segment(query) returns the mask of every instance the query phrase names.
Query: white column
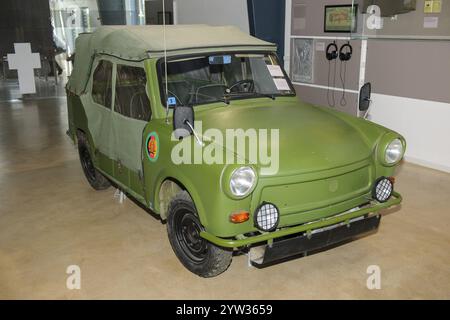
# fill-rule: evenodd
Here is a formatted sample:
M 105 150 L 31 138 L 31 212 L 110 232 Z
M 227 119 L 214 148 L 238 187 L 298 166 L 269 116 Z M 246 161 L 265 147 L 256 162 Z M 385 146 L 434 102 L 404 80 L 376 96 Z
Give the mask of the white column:
M 291 39 L 291 29 L 292 7 L 292 0 L 286 0 L 285 3 L 285 34 L 284 55 L 284 68 L 287 74 L 289 75 L 290 65 L 290 61 Z
M 173 23 L 174 25 L 178 24 L 178 17 L 177 4 L 177 0 L 173 0 Z

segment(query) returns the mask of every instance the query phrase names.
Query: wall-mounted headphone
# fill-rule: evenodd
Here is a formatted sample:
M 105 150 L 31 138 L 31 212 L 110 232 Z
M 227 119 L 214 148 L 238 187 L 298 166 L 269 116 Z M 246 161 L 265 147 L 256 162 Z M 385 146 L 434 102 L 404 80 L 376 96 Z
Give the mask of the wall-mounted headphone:
M 326 58 L 328 61 L 328 70 L 327 83 L 328 81 L 327 90 L 327 100 L 328 104 L 331 108 L 335 106 L 335 100 L 334 92 L 333 90 L 330 94 L 331 78 L 330 80 L 331 72 L 331 60 L 335 60 L 333 64 L 334 66 L 332 85 L 333 89 L 335 87 L 336 77 L 336 60 L 338 56 L 338 49 L 337 45 L 335 41 L 329 43 L 326 48 Z
M 333 43 L 329 43 L 326 49 L 326 59 L 330 61 L 336 59 L 338 56 L 338 48 L 335 41 L 331 42 Z M 332 49 L 331 51 L 329 50 Z
M 345 96 L 346 91 L 345 87 L 346 81 L 346 77 L 347 61 L 351 60 L 353 48 L 349 42 L 346 42 L 348 43 L 342 45 L 339 50 L 339 58 L 341 62 L 339 70 L 340 74 L 340 78 L 342 87 L 342 96 L 340 100 L 340 105 L 344 107 L 347 103 Z
M 334 70 L 332 80 L 332 82 L 330 78 L 331 74 L 331 61 L 337 59 L 338 57 L 341 62 L 339 66 L 339 74 L 341 82 L 342 88 L 342 96 L 340 100 L 340 105 L 345 106 L 347 102 L 345 98 L 346 66 L 346 62 L 350 60 L 352 56 L 353 49 L 349 41 L 344 44 L 338 49 L 336 42 L 335 40 L 327 45 L 326 50 L 326 58 L 329 62 L 328 71 L 328 75 L 327 79 L 328 83 L 327 94 L 327 99 L 329 106 L 334 107 L 335 105 L 335 98 L 334 94 L 336 71 L 336 60 L 334 63 Z M 333 89 L 330 94 L 331 81 Z
M 347 43 L 341 46 L 339 50 L 339 59 L 342 61 L 347 61 L 351 59 L 353 49 L 349 42 L 347 42 Z M 347 47 L 349 49 L 347 50 L 344 52 Z

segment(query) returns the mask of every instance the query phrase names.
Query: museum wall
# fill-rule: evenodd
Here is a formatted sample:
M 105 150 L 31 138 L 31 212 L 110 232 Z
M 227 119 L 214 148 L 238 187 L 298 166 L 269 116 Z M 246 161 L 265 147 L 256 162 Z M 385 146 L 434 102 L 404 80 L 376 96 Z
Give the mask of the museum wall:
M 450 172 L 450 150 L 447 146 L 450 129 L 448 122 L 450 117 L 450 28 L 446 27 L 450 19 L 450 2 L 443 1 L 441 13 L 429 15 L 440 18 L 436 28 L 424 30 L 424 0 L 416 0 L 416 10 L 392 18 L 384 18 L 383 28 L 376 33 L 381 38 L 367 40 L 366 63 L 360 59 L 362 40 L 350 40 L 354 50 L 354 56 L 348 64 L 347 88 L 356 92 L 348 94 L 347 108 L 336 107 L 338 110 L 357 114 L 358 81 L 361 71 L 365 81 L 371 82 L 373 93 L 370 120 L 393 129 L 404 135 L 408 143 L 405 160 L 433 168 Z M 324 42 L 326 46 L 334 37 L 344 37 L 350 35 L 345 33 L 330 34 L 323 31 L 323 19 L 316 19 L 323 16 L 325 5 L 352 3 L 339 1 L 291 0 L 290 35 L 297 37 L 309 37 L 314 39 L 313 83 L 295 83 L 295 88 L 300 99 L 313 104 L 327 105 L 327 61 L 324 57 L 324 52 L 317 50 L 317 43 Z M 437 40 L 414 39 L 420 36 L 429 36 L 434 34 L 445 38 Z M 358 22 L 358 33 L 353 36 L 360 36 L 364 26 L 361 17 Z M 339 81 L 337 81 L 335 96 L 339 97 Z M 337 40 L 338 46 L 346 40 Z M 290 54 L 293 54 L 292 41 Z M 357 1 L 361 7 L 362 1 Z
M 424 0 L 416 0 L 416 10 L 404 14 L 400 14 L 394 19 L 384 18 L 383 28 L 376 33 L 379 37 L 399 37 L 395 39 L 374 39 L 368 40 L 367 51 L 367 61 L 365 78 L 372 83 L 373 87 L 371 114 L 371 120 L 378 123 L 389 127 L 403 134 L 408 142 L 405 160 L 444 171 L 450 172 L 450 150 L 448 146 L 450 110 L 450 1 L 442 1 L 442 9 L 440 13 L 424 14 Z M 424 28 L 427 16 L 439 20 L 434 28 Z M 440 40 L 419 40 L 414 38 L 440 37 Z
M 328 100 L 332 100 L 333 91 L 335 103 L 333 107 L 340 111 L 355 115 L 357 114 L 357 93 L 359 89 L 359 76 L 361 49 L 361 41 L 357 40 L 346 40 L 350 37 L 348 33 L 336 33 L 324 32 L 324 6 L 329 5 L 339 5 L 344 3 L 339 0 L 292 0 L 291 14 L 290 21 L 291 36 L 290 56 L 284 57 L 291 59 L 291 72 L 293 64 L 292 58 L 294 54 L 294 42 L 296 38 L 304 38 L 312 40 L 313 53 L 312 66 L 312 79 L 308 82 L 300 82 L 293 79 L 294 85 L 300 100 L 317 105 L 329 105 Z M 352 58 L 341 66 L 341 62 L 339 59 L 329 62 L 325 56 L 325 48 L 334 40 L 338 47 L 348 42 L 353 46 L 353 53 Z M 340 102 L 343 92 L 343 87 L 345 87 L 345 97 L 346 103 L 342 106 Z M 345 71 L 345 80 L 343 86 L 340 76 L 340 68 L 342 68 L 342 76 Z M 327 100 L 327 92 L 331 98 Z M 349 1 L 344 4 L 351 4 L 351 1 Z
M 450 41 L 376 40 L 370 40 L 368 44 L 366 75 L 366 80 L 373 83 L 373 89 L 371 113 L 371 120 L 378 123 L 389 127 L 403 134 L 408 142 L 405 160 L 444 171 L 450 172 L 450 151 L 448 140 L 450 136 Z
M 450 41 L 390 40 L 368 40 L 366 72 L 366 80 L 371 82 L 373 86 L 373 90 L 378 93 L 401 96 L 411 98 L 450 103 Z
M 450 172 L 450 151 L 448 139 L 450 135 L 450 128 L 449 124 L 450 114 L 450 104 L 440 102 L 374 93 L 372 94 L 371 121 L 383 125 L 399 132 L 406 138 L 407 146 L 405 157 L 406 161 L 443 171 Z
M 419 36 L 423 37 L 450 36 L 450 6 L 448 0 L 441 0 L 441 13 L 425 13 L 424 8 L 425 0 L 403 0 L 403 3 L 415 4 L 415 9 L 408 12 L 403 12 L 392 17 L 381 14 L 386 19 L 383 19 L 383 27 L 379 30 L 369 30 L 362 21 L 362 17 L 360 14 L 359 16 L 357 25 L 359 33 L 371 34 L 375 34 L 379 36 L 392 36 L 397 37 L 401 35 L 407 37 L 413 36 L 417 37 Z M 379 4 L 386 9 L 385 12 L 390 10 L 385 5 L 390 3 L 392 5 L 400 0 L 354 0 L 354 3 L 358 5 L 360 12 L 364 11 L 369 3 Z M 424 28 L 424 19 L 429 17 L 438 17 L 438 23 L 436 27 L 430 28 Z
M 176 9 L 176 20 L 178 24 L 197 24 L 201 23 L 213 25 L 235 25 L 245 32 L 249 32 L 249 26 L 247 4 L 247 0 L 229 0 L 225 1 L 221 0 L 174 0 L 174 6 Z

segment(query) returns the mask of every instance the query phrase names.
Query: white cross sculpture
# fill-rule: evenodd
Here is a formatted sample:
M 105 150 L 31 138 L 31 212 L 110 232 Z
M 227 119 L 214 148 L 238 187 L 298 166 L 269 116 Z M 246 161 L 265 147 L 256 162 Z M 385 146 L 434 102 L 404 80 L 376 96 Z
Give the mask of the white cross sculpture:
M 14 43 L 15 54 L 8 54 L 7 57 L 8 61 L 9 69 L 14 70 L 18 70 L 19 89 L 22 94 L 35 93 L 36 91 L 34 72 L 34 68 L 41 68 L 40 57 L 39 53 L 32 53 L 30 43 Z

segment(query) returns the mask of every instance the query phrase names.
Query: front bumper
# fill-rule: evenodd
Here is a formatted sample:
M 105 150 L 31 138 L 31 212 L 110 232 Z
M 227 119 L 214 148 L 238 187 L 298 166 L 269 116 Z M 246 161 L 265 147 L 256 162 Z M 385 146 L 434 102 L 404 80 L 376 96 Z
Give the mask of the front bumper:
M 369 217 L 363 216 L 350 220 L 349 224 L 344 222 L 330 226 L 325 228 L 315 229 L 313 234 L 303 234 L 274 242 L 270 245 L 266 245 L 258 247 L 252 248 L 249 255 L 252 265 L 259 267 L 263 267 L 286 258 L 302 254 L 305 255 L 313 251 L 323 249 L 363 235 L 375 232 L 378 228 L 381 219 L 381 215 L 373 215 Z
M 204 231 L 201 232 L 201 237 L 218 246 L 230 248 L 238 248 L 258 243 L 269 242 L 275 239 L 306 232 L 307 234 L 311 233 L 316 229 L 323 228 L 344 222 L 350 225 L 350 220 L 375 212 L 379 211 L 398 204 L 403 200 L 400 194 L 394 191 L 390 199 L 383 203 L 373 201 L 366 207 L 354 211 L 350 211 L 312 222 L 303 224 L 296 226 L 283 228 L 273 232 L 263 233 L 254 236 L 237 239 L 221 238 Z

